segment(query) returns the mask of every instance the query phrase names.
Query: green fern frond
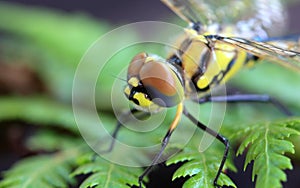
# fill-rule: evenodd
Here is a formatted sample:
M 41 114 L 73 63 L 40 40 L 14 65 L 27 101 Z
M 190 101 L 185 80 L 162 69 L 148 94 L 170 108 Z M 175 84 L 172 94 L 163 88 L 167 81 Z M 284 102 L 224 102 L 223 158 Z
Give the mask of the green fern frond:
M 75 165 L 75 161 L 74 156 L 76 156 L 78 151 L 76 149 L 57 153 L 52 155 L 45 155 L 27 158 L 17 163 L 9 170 L 4 173 L 4 180 L 0 182 L 0 188 L 26 188 L 41 187 L 45 188 L 50 187 L 68 187 L 68 185 L 74 183 L 74 179 L 69 176 L 73 166 Z
M 167 161 L 167 165 L 175 164 L 179 162 L 184 162 L 184 164 L 175 172 L 173 176 L 173 180 L 181 177 L 185 177 L 190 176 L 190 178 L 184 183 L 183 187 L 186 188 L 192 187 L 195 188 L 214 188 L 213 182 L 220 164 L 223 154 L 225 148 L 218 147 L 214 147 L 214 145 L 207 150 L 203 152 L 199 152 L 197 147 L 190 147 L 192 146 L 185 147 L 181 153 L 173 157 Z M 218 183 L 219 185 L 237 187 L 225 173 L 221 173 Z M 229 159 L 226 163 L 225 168 L 228 168 L 232 170 L 236 170 L 234 166 Z
M 105 160 L 98 156 L 95 161 L 90 160 L 92 155 L 85 155 L 79 159 L 80 163 L 79 167 L 72 173 L 72 176 L 80 175 L 84 174 L 89 176 L 81 183 L 80 188 L 96 187 L 99 188 L 111 188 L 109 187 L 118 188 L 128 188 L 128 185 L 132 186 L 133 185 L 138 185 L 138 178 L 142 172 L 142 168 L 136 168 L 118 165 Z M 87 159 L 81 159 L 85 157 Z
M 235 134 L 235 136 L 244 137 L 244 140 L 241 144 L 237 152 L 237 156 L 241 154 L 248 148 L 244 168 L 245 169 L 250 162 L 254 161 L 252 176 L 252 180 L 254 181 L 256 175 L 256 188 L 264 188 L 281 187 L 281 181 L 286 181 L 287 178 L 284 170 L 293 168 L 290 159 L 284 155 L 287 152 L 294 153 L 294 146 L 287 138 L 291 135 L 299 135 L 300 120 L 287 120 L 285 121 L 262 123 L 246 127 L 245 129 Z

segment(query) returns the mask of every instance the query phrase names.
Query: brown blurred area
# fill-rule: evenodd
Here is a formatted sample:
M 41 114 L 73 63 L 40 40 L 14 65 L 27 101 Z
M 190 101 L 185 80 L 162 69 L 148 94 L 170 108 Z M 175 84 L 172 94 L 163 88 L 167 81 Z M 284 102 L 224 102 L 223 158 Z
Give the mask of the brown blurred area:
M 0 95 L 7 95 L 11 94 L 14 95 L 14 94 L 19 95 L 28 95 L 36 93 L 40 93 L 45 91 L 45 87 L 40 79 L 36 73 L 29 67 L 25 64 L 15 64 L 1 63 L 0 61 Z

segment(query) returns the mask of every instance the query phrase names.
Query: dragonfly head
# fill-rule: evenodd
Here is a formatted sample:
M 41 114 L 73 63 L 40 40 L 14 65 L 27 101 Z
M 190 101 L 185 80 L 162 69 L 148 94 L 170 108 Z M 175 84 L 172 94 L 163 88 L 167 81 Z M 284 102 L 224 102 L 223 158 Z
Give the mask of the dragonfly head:
M 184 90 L 183 85 L 179 77 L 172 67 L 163 59 L 155 55 L 149 55 L 145 53 L 140 53 L 133 58 L 130 63 L 128 68 L 127 79 L 127 85 L 125 88 L 124 92 L 126 96 L 130 101 L 134 102 L 137 108 L 141 109 L 145 111 L 153 111 L 161 109 L 161 107 L 170 107 L 175 106 L 180 103 L 183 99 L 184 95 Z

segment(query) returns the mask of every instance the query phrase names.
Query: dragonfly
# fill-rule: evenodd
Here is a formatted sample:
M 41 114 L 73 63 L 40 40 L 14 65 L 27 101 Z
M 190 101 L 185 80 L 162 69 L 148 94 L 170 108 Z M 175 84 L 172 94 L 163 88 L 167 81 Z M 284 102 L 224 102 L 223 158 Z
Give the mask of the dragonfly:
M 161 157 L 174 131 L 183 115 L 199 128 L 211 135 L 221 142 L 225 147 L 222 159 L 213 181 L 214 186 L 219 187 L 218 180 L 226 161 L 230 145 L 228 139 L 204 124 L 192 115 L 184 104 L 184 100 L 191 100 L 200 104 L 208 102 L 267 102 L 272 103 L 287 115 L 292 113 L 280 103 L 268 95 L 242 94 L 236 94 L 224 96 L 210 96 L 210 90 L 225 83 L 243 67 L 266 59 L 300 72 L 300 57 L 298 37 L 294 36 L 283 40 L 279 38 L 269 38 L 268 33 L 272 32 L 272 28 L 282 26 L 285 22 L 283 9 L 279 1 L 275 0 L 237 1 L 222 1 L 209 4 L 203 0 L 160 0 L 189 25 L 175 43 L 176 49 L 171 51 L 165 59 L 158 56 L 144 52 L 137 54 L 130 62 L 127 75 L 127 85 L 124 90 L 125 95 L 135 106 L 129 113 L 136 113 L 140 111 L 149 112 L 158 112 L 163 108 L 176 107 L 176 114 L 162 142 L 161 148 L 151 163 L 139 177 L 139 187 L 141 187 L 144 178 Z M 248 18 L 244 14 L 251 7 L 256 16 Z M 121 126 L 119 121 L 112 135 L 115 139 Z M 228 18 L 228 10 L 232 11 L 232 17 Z M 113 150 L 113 141 L 108 150 Z

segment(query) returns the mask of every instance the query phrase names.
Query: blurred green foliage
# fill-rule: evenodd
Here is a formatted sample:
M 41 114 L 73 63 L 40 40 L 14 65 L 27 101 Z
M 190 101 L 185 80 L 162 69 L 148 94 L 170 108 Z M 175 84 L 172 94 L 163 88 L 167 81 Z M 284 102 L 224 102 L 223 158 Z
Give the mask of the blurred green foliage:
M 104 21 L 100 23 L 84 14 L 75 14 L 69 15 L 65 13 L 57 11 L 54 12 L 50 10 L 42 8 L 33 8 L 18 6 L 12 4 L 1 2 L 0 11 L 0 30 L 10 35 L 14 35 L 19 40 L 14 40 L 12 46 L 18 48 L 15 50 L 20 50 L 20 42 L 24 50 L 28 53 L 27 46 L 31 47 L 31 54 L 27 55 L 31 56 L 35 56 L 35 61 L 34 65 L 31 65 L 44 80 L 53 95 L 60 99 L 70 102 L 73 77 L 77 66 L 86 50 L 96 39 L 107 31 L 108 31 L 109 27 Z
M 80 13 L 66 13 L 38 7 L 34 8 L 0 2 L 0 58 L 1 62 L 9 64 L 26 64 L 39 76 L 47 89 L 45 93 L 41 93 L 28 97 L 13 95 L 0 97 L 0 121 L 21 120 L 39 126 L 39 130 L 27 139 L 26 146 L 31 150 L 52 153 L 21 160 L 4 174 L 4 180 L 0 182 L 0 187 L 20 186 L 27 187 L 67 187 L 75 183 L 76 179 L 72 177 L 84 173 L 87 177 L 80 187 L 96 186 L 102 188 L 103 184 L 118 187 L 125 187 L 127 183 L 131 185 L 137 185 L 137 177 L 143 168 L 125 168 L 108 162 L 99 158 L 95 161 L 91 160 L 93 152 L 81 137 L 71 107 L 73 81 L 76 69 L 88 48 L 100 37 L 114 27 L 105 22 L 96 20 L 87 15 Z M 296 116 L 300 116 L 300 104 L 299 100 L 300 86 L 300 74 L 273 64 L 269 62 L 264 62 L 251 69 L 246 69 L 242 71 L 229 83 L 246 92 L 257 93 L 266 93 L 275 97 L 285 104 L 294 112 Z M 115 73 L 125 70 L 130 60 L 137 52 L 149 50 L 163 56 L 164 52 L 161 47 L 154 44 L 149 45 L 137 44 L 123 49 L 110 58 L 108 65 L 104 69 L 105 75 L 98 78 L 95 94 L 96 107 L 107 129 L 111 132 L 116 122 L 111 105 L 111 99 L 112 85 L 118 81 L 120 92 L 113 96 L 124 106 L 127 102 L 122 92 L 122 88 L 125 83 Z M 261 123 L 271 123 L 276 120 L 286 118 L 279 111 L 270 105 L 241 103 L 227 106 L 226 114 L 221 131 L 224 135 L 232 139 L 232 145 L 237 146 L 245 137 L 244 133 L 238 136 L 234 135 L 237 131 L 247 133 L 247 127 Z M 174 178 L 188 175 L 199 178 L 203 169 L 199 168 L 200 164 L 216 167 L 220 161 L 219 153 L 223 153 L 223 148 L 220 143 L 212 145 L 206 153 L 197 156 L 199 139 L 202 135 L 202 131 L 196 131 L 195 135 L 188 146 L 176 157 L 168 161 L 168 165 L 183 161 L 189 161 L 174 174 Z M 174 109 L 170 109 L 166 114 L 164 125 L 148 134 L 137 134 L 128 130 L 121 131 L 119 140 L 132 144 L 143 145 L 159 144 L 167 129 L 174 115 Z M 180 140 L 194 133 L 194 126 L 184 117 L 179 127 L 171 141 L 167 152 L 173 148 L 182 149 L 185 143 L 180 144 Z M 127 32 L 112 39 L 107 45 L 107 52 L 116 45 L 131 39 L 139 39 L 134 30 L 128 30 Z M 207 123 L 210 116 L 211 104 L 201 106 L 200 120 Z M 90 111 L 86 109 L 84 101 L 82 101 L 82 115 L 87 120 L 87 124 L 93 124 Z M 81 80 L 83 94 L 86 86 L 91 81 L 90 72 L 86 71 L 86 77 Z M 105 134 L 87 127 L 88 134 L 92 137 L 100 137 Z M 149 153 L 131 160 L 150 161 Z M 203 181 L 211 181 L 214 177 L 214 171 L 209 171 Z M 296 146 L 296 156 L 294 160 L 299 160 L 300 146 L 299 142 L 293 142 Z M 222 175 L 223 184 L 234 185 L 228 177 Z M 297 124 L 298 120 L 284 119 L 280 125 L 290 122 Z M 236 170 L 230 159 L 227 165 L 231 170 Z M 98 177 L 104 173 L 111 175 L 108 182 L 105 176 Z M 117 149 L 112 155 L 123 155 Z M 185 185 L 194 185 L 191 178 Z M 101 59 L 95 59 L 100 65 L 104 63 Z M 185 167 L 196 164 L 186 171 Z M 189 109 L 193 109 L 193 105 L 188 104 Z M 299 131 L 299 127 L 294 127 L 295 131 Z M 128 174 L 121 177 L 117 174 Z M 211 159 L 210 155 L 218 156 Z M 212 160 L 204 160 L 208 158 Z

